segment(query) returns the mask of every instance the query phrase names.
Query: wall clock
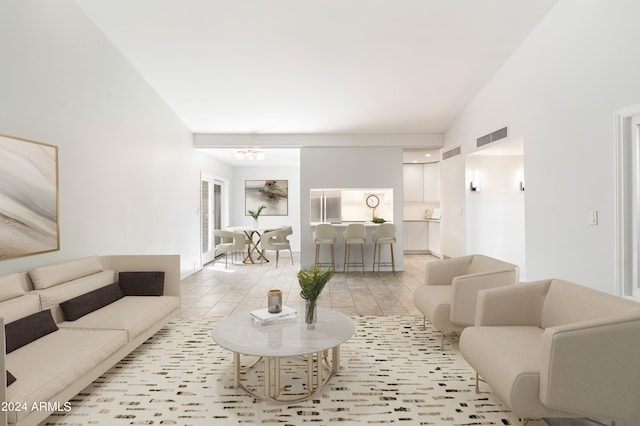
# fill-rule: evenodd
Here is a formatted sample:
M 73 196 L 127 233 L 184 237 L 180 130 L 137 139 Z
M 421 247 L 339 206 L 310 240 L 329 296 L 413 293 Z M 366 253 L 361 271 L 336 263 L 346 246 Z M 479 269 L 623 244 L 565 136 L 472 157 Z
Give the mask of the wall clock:
M 379 204 L 379 198 L 375 195 L 369 195 L 366 200 L 366 204 L 371 208 L 376 208 Z

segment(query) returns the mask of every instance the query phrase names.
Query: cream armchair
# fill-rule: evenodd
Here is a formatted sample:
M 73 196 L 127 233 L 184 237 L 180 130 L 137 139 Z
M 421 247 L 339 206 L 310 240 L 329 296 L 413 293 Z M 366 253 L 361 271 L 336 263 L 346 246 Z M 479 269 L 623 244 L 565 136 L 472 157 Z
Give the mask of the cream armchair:
M 534 418 L 569 418 L 590 417 L 622 422 L 628 426 L 640 424 L 640 303 L 628 300 L 562 280 L 545 280 L 522 285 L 484 290 L 479 293 L 475 326 L 466 328 L 460 337 L 460 350 L 464 358 L 513 412 L 525 419 Z
M 482 255 L 476 254 L 426 263 L 425 284 L 416 289 L 413 297 L 415 305 L 423 315 L 423 319 L 429 319 L 435 329 L 441 331 L 441 350 L 444 346 L 444 338 L 446 333 L 459 332 L 463 329 L 474 324 L 476 309 L 476 298 L 478 291 L 495 287 L 517 284 L 519 274 L 517 266 L 497 259 Z

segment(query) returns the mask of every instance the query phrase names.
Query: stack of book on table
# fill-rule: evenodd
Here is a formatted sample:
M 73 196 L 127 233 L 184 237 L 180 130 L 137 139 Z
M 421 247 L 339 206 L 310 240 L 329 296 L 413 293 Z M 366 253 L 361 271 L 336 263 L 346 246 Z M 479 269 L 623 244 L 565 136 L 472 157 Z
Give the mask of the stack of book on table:
M 277 313 L 270 313 L 267 308 L 263 308 L 249 312 L 254 322 L 264 325 L 271 324 L 292 319 L 296 317 L 297 311 L 294 309 L 283 304 L 281 312 Z

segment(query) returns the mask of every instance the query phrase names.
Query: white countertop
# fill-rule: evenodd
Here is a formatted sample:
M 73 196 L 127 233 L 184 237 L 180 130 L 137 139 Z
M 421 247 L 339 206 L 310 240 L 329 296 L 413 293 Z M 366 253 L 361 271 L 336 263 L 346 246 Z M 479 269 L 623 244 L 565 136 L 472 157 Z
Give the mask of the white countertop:
M 341 226 L 345 227 L 350 224 L 364 224 L 366 228 L 367 227 L 372 227 L 380 225 L 382 223 L 376 223 L 369 221 L 344 221 L 339 223 L 321 222 L 311 222 L 310 225 L 312 226 L 316 226 L 322 223 L 328 223 L 332 225 L 337 227 L 341 227 Z M 391 221 L 386 221 L 383 223 L 394 223 Z

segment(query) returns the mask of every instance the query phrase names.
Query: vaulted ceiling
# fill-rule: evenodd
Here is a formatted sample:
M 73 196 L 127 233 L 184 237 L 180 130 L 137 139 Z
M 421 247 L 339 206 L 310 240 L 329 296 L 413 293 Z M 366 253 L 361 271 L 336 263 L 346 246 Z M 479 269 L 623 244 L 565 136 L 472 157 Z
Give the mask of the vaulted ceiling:
M 442 133 L 522 42 L 557 0 L 171 0 L 76 0 L 77 3 L 188 127 L 196 133 Z

